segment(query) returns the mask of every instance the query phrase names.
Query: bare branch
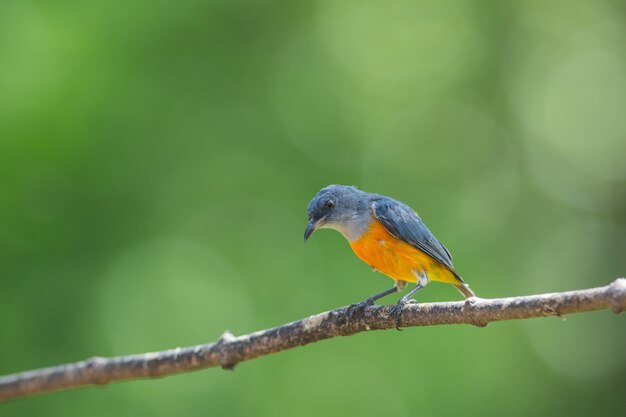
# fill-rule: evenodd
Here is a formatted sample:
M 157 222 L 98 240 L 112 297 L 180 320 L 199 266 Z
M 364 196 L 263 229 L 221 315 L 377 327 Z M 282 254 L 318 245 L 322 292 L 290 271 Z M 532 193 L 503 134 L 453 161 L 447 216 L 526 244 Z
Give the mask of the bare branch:
M 365 331 L 391 329 L 396 326 L 392 306 L 371 306 L 361 310 L 343 307 L 280 326 L 237 337 L 227 331 L 217 342 L 163 351 L 108 358 L 95 357 L 84 361 L 9 375 L 0 377 L 0 402 L 52 391 L 88 385 L 102 385 L 117 381 L 142 378 L 152 378 L 217 366 L 231 370 L 240 362 L 288 349 L 339 336 L 346 336 Z M 495 299 L 472 298 L 465 301 L 415 304 L 409 304 L 404 307 L 401 324 L 405 327 L 453 324 L 470 324 L 482 327 L 489 322 L 551 316 L 608 309 L 618 313 L 626 308 L 626 279 L 620 277 L 608 286 L 575 291 Z

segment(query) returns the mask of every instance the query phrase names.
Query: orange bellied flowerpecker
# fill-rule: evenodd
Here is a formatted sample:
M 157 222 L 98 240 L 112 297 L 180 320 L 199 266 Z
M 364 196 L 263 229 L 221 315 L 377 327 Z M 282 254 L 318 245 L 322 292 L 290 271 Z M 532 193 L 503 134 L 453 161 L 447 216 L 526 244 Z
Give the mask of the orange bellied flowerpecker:
M 429 230 L 415 211 L 405 204 L 389 197 L 360 191 L 356 187 L 340 185 L 331 185 L 321 189 L 308 205 L 308 223 L 304 236 L 305 242 L 317 228 L 330 228 L 339 231 L 349 242 L 352 249 L 358 257 L 374 269 L 392 278 L 396 282 L 392 288 L 368 298 L 361 305 L 371 305 L 380 298 L 403 289 L 409 281 L 417 285 L 398 301 L 395 310 L 397 327 L 399 325 L 402 308 L 416 292 L 423 288 L 430 280 L 443 282 L 452 284 L 467 298 L 476 296 L 454 269 L 450 253 Z

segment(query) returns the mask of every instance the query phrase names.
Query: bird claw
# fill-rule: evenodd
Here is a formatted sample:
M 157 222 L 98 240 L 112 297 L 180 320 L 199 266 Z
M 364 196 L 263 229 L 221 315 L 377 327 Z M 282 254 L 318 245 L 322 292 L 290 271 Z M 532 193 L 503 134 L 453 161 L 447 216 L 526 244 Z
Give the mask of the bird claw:
M 369 297 L 361 303 L 359 304 L 365 304 L 366 307 L 375 305 L 374 304 L 374 300 L 373 297 Z
M 358 315 L 362 316 L 364 313 L 366 307 L 371 306 L 374 304 L 373 300 L 369 298 L 361 302 L 349 305 L 347 309 L 347 316 L 351 319 L 355 318 Z
M 402 312 L 404 305 L 400 300 L 396 305 L 392 307 L 392 315 L 395 316 L 395 328 L 399 331 L 403 331 L 400 327 L 401 318 Z
M 411 299 L 406 300 L 404 299 L 400 299 L 395 306 L 392 307 L 392 313 L 395 317 L 395 328 L 399 331 L 403 331 L 400 327 L 401 318 L 403 307 L 407 304 L 417 304 L 416 300 L 411 298 Z

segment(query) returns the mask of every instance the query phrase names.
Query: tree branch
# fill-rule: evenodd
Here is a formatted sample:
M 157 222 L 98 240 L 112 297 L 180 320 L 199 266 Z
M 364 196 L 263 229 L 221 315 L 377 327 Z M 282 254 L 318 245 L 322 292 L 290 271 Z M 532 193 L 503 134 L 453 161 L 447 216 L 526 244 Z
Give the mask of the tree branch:
M 344 307 L 322 313 L 274 328 L 236 337 L 226 331 L 217 342 L 189 347 L 156 352 L 108 358 L 94 357 L 84 361 L 9 375 L 0 377 L 0 402 L 52 391 L 88 385 L 102 385 L 117 381 L 141 378 L 152 378 L 217 366 L 231 370 L 240 362 L 288 349 L 339 336 L 346 336 L 365 331 L 395 328 L 395 319 L 392 306 L 385 305 L 350 310 Z M 495 299 L 483 299 L 475 298 L 457 302 L 409 304 L 404 307 L 401 323 L 402 327 L 425 326 L 451 324 L 470 324 L 482 327 L 490 322 L 550 316 L 609 309 L 617 314 L 626 308 L 626 279 L 620 278 L 607 286 L 575 291 Z

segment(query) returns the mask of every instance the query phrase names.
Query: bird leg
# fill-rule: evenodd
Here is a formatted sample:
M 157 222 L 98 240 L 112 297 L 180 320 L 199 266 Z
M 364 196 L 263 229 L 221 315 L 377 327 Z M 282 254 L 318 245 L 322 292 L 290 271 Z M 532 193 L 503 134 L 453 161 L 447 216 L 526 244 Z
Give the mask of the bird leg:
M 397 286 L 393 285 L 395 286 L 382 292 L 374 295 L 366 299 L 363 303 L 364 303 L 369 306 L 369 305 L 373 305 L 375 301 L 386 296 L 396 292 L 399 290 Z
M 396 329 L 400 331 L 400 322 L 401 318 L 402 310 L 405 304 L 411 299 L 414 294 L 426 286 L 428 282 L 428 278 L 426 273 L 422 272 L 417 272 L 418 278 L 416 286 L 412 289 L 405 295 L 399 300 L 394 308 L 396 319 Z
M 358 313 L 361 314 L 366 307 L 374 305 L 375 301 L 388 295 L 396 292 L 399 290 L 397 284 L 395 286 L 380 293 L 374 295 L 359 303 L 351 304 L 348 308 L 348 316 L 352 318 Z

